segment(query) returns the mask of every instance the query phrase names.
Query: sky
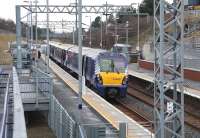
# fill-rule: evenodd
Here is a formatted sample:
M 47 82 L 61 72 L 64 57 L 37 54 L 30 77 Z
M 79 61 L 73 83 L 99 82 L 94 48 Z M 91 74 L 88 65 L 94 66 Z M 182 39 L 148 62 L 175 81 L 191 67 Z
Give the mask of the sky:
M 25 0 L 1 0 L 0 9 L 0 17 L 2 18 L 15 20 L 15 5 L 18 4 L 27 4 L 24 2 Z M 142 0 L 82 0 L 82 3 L 86 5 L 93 5 L 97 4 L 98 5 L 107 3 L 105 2 L 107 1 L 108 3 L 109 4 L 113 4 L 118 5 L 122 4 L 123 5 L 128 5 L 134 2 L 135 3 L 141 2 Z M 49 0 L 49 4 L 56 4 L 60 5 L 64 4 L 66 5 L 70 3 L 74 3 L 76 1 L 74 0 Z M 45 4 L 46 0 L 38 0 L 39 2 L 39 4 Z M 27 1 L 29 0 L 26 0 Z
M 0 18 L 9 19 L 13 20 L 15 23 L 15 7 L 16 3 L 18 5 L 22 4 L 27 5 L 29 0 L 1 0 L 0 7 Z M 144 0 L 142 0 L 82 0 L 83 5 L 101 5 L 106 3 L 106 1 L 107 1 L 108 4 L 119 5 L 129 5 L 132 3 L 139 3 Z M 75 20 L 75 16 L 74 15 L 64 14 L 50 14 L 50 21 L 73 21 Z M 90 19 L 86 16 L 91 16 L 91 20 L 93 21 L 96 17 L 97 16 L 101 16 L 103 20 L 105 20 L 105 16 L 98 15 L 94 14 L 83 14 L 82 17 L 83 23 L 88 25 L 82 28 L 89 28 L 90 23 Z M 49 5 L 68 5 L 71 3 L 75 3 L 75 0 L 49 0 Z M 41 21 L 45 21 L 46 19 L 46 14 L 38 14 L 38 20 Z M 44 5 L 46 4 L 46 0 L 37 0 L 39 3 L 37 4 Z M 22 17 L 27 14 L 27 11 L 22 11 L 21 16 Z M 71 31 L 73 30 L 71 26 L 69 31 Z M 33 16 L 33 21 L 35 19 Z M 171 0 L 166 0 L 169 1 L 173 1 Z M 31 0 L 34 1 L 36 1 L 35 0 Z M 58 31 L 60 30 L 55 30 Z M 32 15 L 34 16 L 36 15 Z M 25 20 L 27 20 L 26 18 Z M 42 27 L 41 25 L 40 27 Z M 61 30 L 61 27 L 60 28 Z M 68 27 L 67 28 L 68 30 Z

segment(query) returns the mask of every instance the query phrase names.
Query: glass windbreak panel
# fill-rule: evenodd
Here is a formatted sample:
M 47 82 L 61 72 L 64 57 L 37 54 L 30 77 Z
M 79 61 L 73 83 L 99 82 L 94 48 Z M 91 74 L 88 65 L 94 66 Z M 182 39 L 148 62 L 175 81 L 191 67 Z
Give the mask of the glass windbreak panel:
M 123 59 L 120 59 L 117 58 L 113 59 L 100 59 L 100 71 L 103 72 L 115 72 L 124 73 L 126 68 L 126 65 Z

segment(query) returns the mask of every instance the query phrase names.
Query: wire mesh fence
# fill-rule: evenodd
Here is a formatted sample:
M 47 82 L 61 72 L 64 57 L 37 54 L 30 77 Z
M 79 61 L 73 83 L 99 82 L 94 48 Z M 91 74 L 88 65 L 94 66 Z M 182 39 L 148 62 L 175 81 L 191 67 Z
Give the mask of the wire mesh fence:
M 61 138 L 75 138 L 76 134 L 76 125 L 75 121 L 74 121 L 63 107 L 56 98 L 52 95 L 51 94 L 49 113 L 49 120 L 48 122 L 50 127 L 53 131 L 56 136 L 56 137 Z
M 49 110 L 49 116 L 48 123 L 54 134 L 59 138 L 125 138 L 127 133 L 126 128 L 127 128 L 127 124 L 125 123 L 117 123 L 119 124 L 119 128 L 118 129 L 113 127 L 110 123 L 106 123 L 80 124 L 73 119 L 68 113 L 66 109 L 62 106 L 56 98 L 55 96 L 51 95 L 50 105 Z

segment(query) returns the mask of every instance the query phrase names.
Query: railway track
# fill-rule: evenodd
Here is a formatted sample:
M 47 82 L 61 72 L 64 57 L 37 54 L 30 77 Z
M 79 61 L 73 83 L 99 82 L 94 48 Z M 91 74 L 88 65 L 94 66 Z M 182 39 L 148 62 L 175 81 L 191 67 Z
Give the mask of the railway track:
M 131 83 L 131 80 L 129 83 L 129 88 L 127 92 L 127 94 L 143 102 L 153 108 L 154 106 L 154 104 L 153 97 L 144 93 L 145 89 L 139 88 L 141 87 L 136 86 L 136 84 Z M 199 131 L 200 131 L 200 117 L 192 113 L 196 112 L 194 111 L 196 110 L 191 110 L 192 108 L 192 107 L 188 105 L 186 106 L 185 107 L 185 123 L 191 127 Z
M 113 105 L 124 113 L 131 118 L 137 122 L 141 125 L 146 128 L 152 132 L 153 132 L 153 125 L 151 121 L 148 116 L 144 116 L 144 114 L 141 114 L 141 111 L 139 109 L 135 108 L 126 102 L 119 99 L 115 99 L 113 102 L 113 100 L 111 101 L 112 105 Z

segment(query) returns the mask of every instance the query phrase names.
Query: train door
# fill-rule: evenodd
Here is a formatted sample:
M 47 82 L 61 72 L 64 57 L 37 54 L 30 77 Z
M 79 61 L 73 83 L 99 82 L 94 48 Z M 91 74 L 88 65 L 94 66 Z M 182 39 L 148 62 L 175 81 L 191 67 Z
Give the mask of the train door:
M 86 62 L 87 64 L 86 59 L 88 58 L 84 55 L 83 54 L 82 63 L 82 75 L 86 77 L 86 71 L 87 67 L 86 64 L 87 66 Z
M 64 50 L 62 50 L 61 58 L 61 62 L 63 66 L 64 64 L 64 63 L 66 55 L 66 51 Z
M 83 94 L 85 94 L 86 90 L 86 85 L 85 87 L 86 83 L 86 71 L 87 67 L 86 64 L 87 66 L 86 61 L 87 57 L 84 55 L 83 54 L 82 61 L 82 82 Z

